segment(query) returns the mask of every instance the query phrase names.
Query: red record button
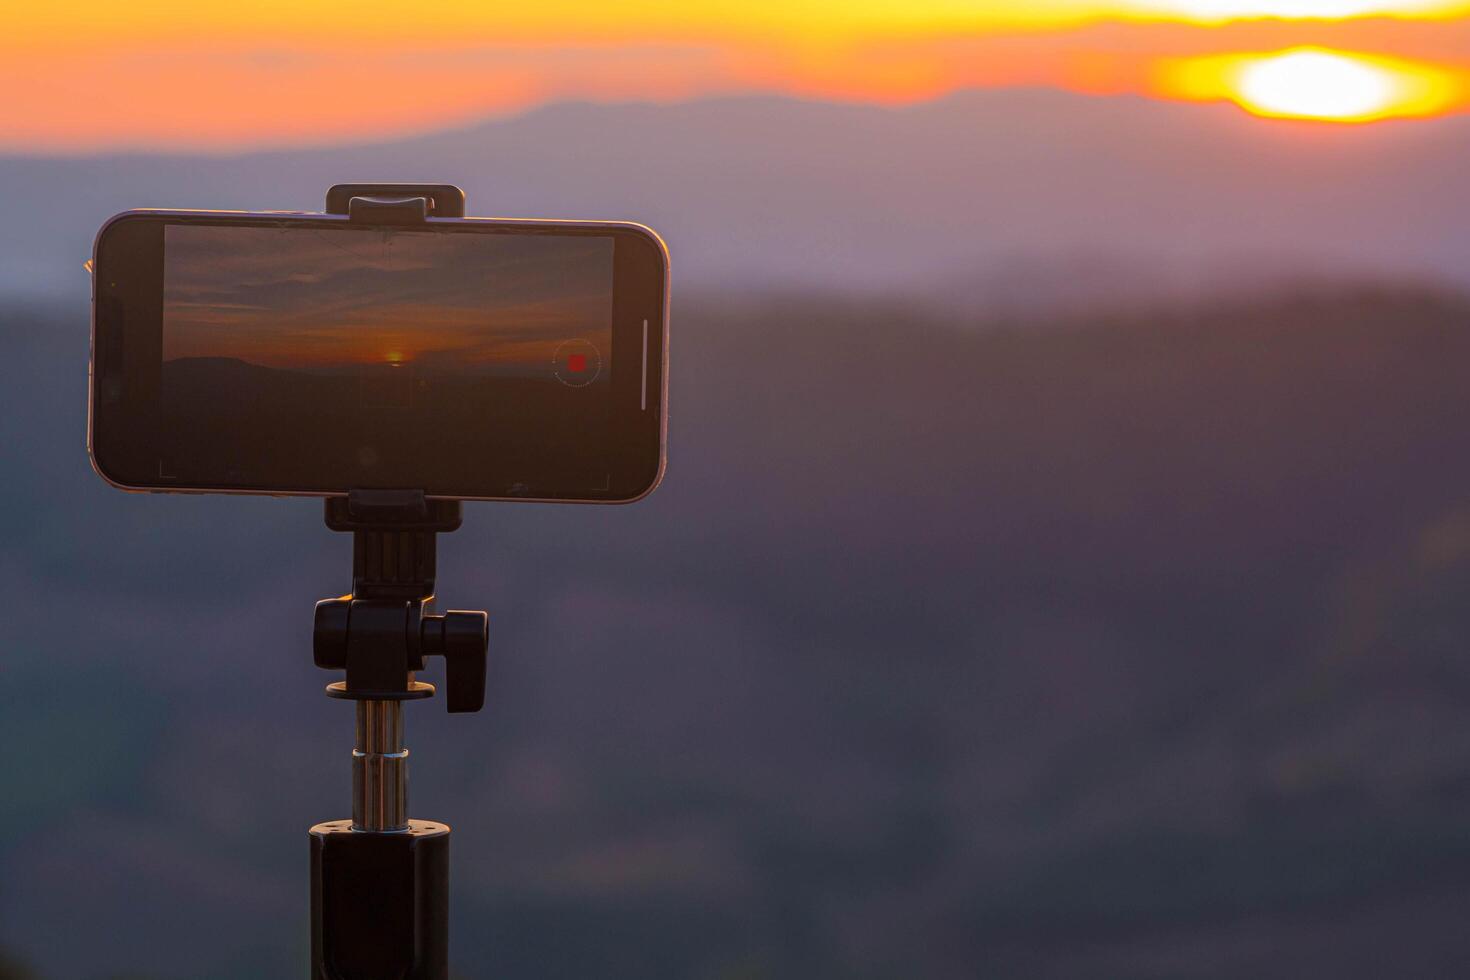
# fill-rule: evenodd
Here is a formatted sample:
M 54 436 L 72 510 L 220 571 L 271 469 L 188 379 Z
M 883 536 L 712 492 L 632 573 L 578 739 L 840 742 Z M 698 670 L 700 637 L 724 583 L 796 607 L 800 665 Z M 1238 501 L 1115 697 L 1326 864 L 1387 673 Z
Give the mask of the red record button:
M 570 387 L 585 387 L 597 379 L 601 373 L 603 365 L 601 352 L 595 345 L 584 339 L 579 338 L 564 341 L 558 346 L 553 356 L 551 365 L 554 375 L 561 383 Z

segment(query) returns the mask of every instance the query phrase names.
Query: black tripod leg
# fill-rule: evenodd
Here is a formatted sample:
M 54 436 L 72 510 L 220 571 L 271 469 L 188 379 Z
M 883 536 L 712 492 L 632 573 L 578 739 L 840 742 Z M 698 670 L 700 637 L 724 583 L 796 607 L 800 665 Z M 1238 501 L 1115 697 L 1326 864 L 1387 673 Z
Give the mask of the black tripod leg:
M 448 825 L 412 820 L 407 831 L 385 833 L 353 831 L 349 820 L 322 823 L 311 828 L 311 930 L 312 980 L 448 980 Z

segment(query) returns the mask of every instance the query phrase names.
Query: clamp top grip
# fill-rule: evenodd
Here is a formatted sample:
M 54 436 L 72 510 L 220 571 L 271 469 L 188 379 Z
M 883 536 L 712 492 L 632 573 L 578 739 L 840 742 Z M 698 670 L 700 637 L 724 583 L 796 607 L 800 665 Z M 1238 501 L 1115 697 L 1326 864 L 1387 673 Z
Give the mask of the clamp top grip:
M 465 216 L 466 197 L 463 189 L 451 184 L 376 183 L 344 183 L 334 185 L 327 191 L 324 209 L 326 213 L 344 215 L 352 212 L 352 198 L 404 199 L 421 198 L 425 200 L 426 217 L 461 218 Z

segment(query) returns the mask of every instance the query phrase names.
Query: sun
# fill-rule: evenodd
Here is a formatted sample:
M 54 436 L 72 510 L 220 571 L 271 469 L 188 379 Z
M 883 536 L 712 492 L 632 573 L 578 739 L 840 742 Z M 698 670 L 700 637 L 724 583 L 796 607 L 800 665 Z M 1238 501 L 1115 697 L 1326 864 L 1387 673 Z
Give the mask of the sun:
M 1400 99 L 1403 81 L 1385 68 L 1353 58 L 1318 50 L 1298 50 L 1243 66 L 1237 78 L 1237 98 L 1245 107 L 1258 114 L 1285 117 L 1348 121 L 1380 117 Z
M 1445 111 L 1461 95 L 1462 79 L 1434 66 L 1372 55 L 1305 46 L 1278 52 L 1224 55 L 1177 61 L 1164 65 L 1159 84 L 1164 94 L 1189 99 L 1228 99 L 1258 116 L 1346 123 L 1364 122 L 1390 118 L 1433 115 Z
M 1273 55 L 1243 61 L 1234 73 L 1232 98 L 1249 111 L 1264 116 L 1343 122 L 1363 122 L 1395 117 L 1431 115 L 1445 110 L 1457 95 L 1457 81 L 1429 66 L 1387 58 L 1314 48 L 1299 48 Z

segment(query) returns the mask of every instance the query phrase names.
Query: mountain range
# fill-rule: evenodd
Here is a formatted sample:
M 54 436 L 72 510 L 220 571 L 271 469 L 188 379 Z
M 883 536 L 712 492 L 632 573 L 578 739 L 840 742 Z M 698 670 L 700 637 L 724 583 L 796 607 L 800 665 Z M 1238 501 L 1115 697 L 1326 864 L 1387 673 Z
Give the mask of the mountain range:
M 390 141 L 221 156 L 134 153 L 72 158 L 0 157 L 8 214 L 0 229 L 0 293 L 55 293 L 76 288 L 97 226 L 112 213 L 134 207 L 316 210 L 329 183 L 356 180 L 449 180 L 467 188 L 472 215 L 639 219 L 661 231 L 673 250 L 676 289 L 881 291 L 993 312 L 1084 306 L 1100 300 L 1194 296 L 1301 279 L 1415 279 L 1470 284 L 1470 199 L 1461 176 L 1461 151 L 1470 139 L 1470 116 L 1353 127 L 1260 120 L 1232 108 L 1020 89 L 964 92 L 933 102 L 898 108 L 750 96 L 675 103 L 559 104 L 465 129 Z

